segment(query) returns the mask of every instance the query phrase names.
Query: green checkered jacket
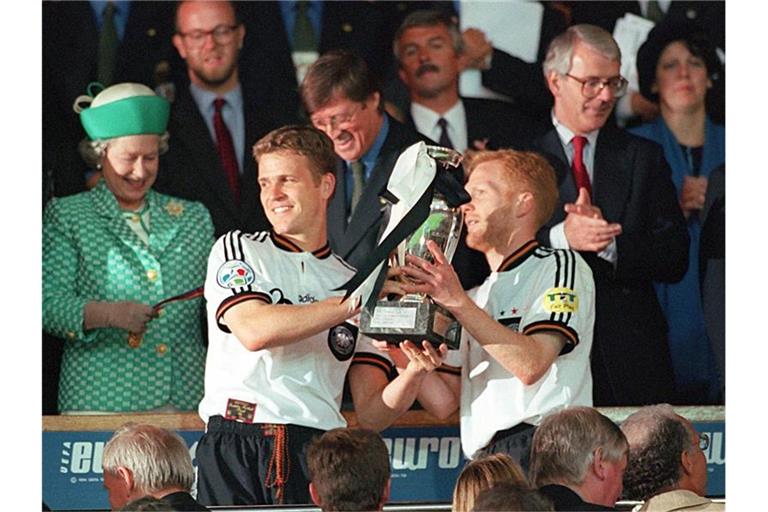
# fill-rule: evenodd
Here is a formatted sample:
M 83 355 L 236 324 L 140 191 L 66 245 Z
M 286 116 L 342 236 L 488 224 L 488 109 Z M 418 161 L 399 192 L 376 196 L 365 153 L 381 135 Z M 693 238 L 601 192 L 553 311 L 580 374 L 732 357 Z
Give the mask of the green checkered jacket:
M 167 196 L 150 190 L 147 195 L 150 212 L 149 246 L 143 243 L 127 224 L 114 196 L 102 180 L 91 191 L 51 200 L 45 209 L 43 223 L 43 327 L 46 332 L 65 339 L 58 400 L 60 411 L 102 411 L 119 412 L 142 411 L 169 404 L 184 410 L 194 410 L 202 396 L 205 355 L 201 322 L 204 311 L 200 298 L 166 305 L 159 317 L 151 321 L 139 347 L 131 348 L 127 343 L 128 333 L 123 329 L 103 328 L 83 332 L 83 313 L 85 304 L 92 301 L 133 301 L 150 305 L 203 285 L 209 252 L 213 243 L 213 226 L 208 212 L 202 204 Z

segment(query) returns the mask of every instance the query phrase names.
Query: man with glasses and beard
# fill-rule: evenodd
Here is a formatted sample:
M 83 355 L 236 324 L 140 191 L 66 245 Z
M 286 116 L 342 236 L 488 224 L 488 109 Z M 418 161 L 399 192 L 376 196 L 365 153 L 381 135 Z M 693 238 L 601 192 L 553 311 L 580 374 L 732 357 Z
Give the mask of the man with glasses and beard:
M 594 340 L 591 362 L 594 385 L 594 404 L 599 406 L 638 405 L 666 401 L 673 395 L 674 379 L 667 337 L 667 326 L 654 291 L 653 282 L 674 282 L 680 280 L 686 271 L 689 241 L 685 221 L 679 206 L 668 165 L 659 146 L 605 124 L 617 100 L 626 92 L 626 80 L 620 76 L 621 55 L 618 46 L 608 32 L 593 25 L 574 25 L 551 42 L 543 68 L 554 103 L 551 129 L 534 143 L 536 148 L 551 155 L 557 166 L 560 198 L 554 214 L 537 235 L 539 242 L 554 248 L 569 248 L 580 252 L 593 271 L 596 293 Z
M 237 17 L 235 6 L 229 2 L 205 2 L 185 1 L 178 4 L 176 15 L 176 31 L 172 42 L 186 63 L 189 87 L 178 87 L 169 122 L 169 132 L 173 134 L 174 148 L 164 156 L 163 171 L 156 184 L 159 191 L 202 202 L 211 214 L 217 237 L 233 229 L 256 231 L 268 228 L 268 223 L 259 201 L 248 200 L 259 195 L 255 164 L 249 153 L 253 143 L 275 126 L 249 95 L 250 91 L 241 85 L 238 70 L 238 59 L 246 34 L 245 28 Z

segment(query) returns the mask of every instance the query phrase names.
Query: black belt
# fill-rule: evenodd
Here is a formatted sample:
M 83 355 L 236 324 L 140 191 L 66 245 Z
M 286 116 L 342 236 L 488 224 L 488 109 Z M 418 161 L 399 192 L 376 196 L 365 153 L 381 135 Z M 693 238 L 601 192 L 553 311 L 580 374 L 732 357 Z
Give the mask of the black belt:
M 499 441 L 508 437 L 516 435 L 530 430 L 535 429 L 535 425 L 525 423 L 521 423 L 513 427 L 496 432 L 486 446 L 486 448 Z

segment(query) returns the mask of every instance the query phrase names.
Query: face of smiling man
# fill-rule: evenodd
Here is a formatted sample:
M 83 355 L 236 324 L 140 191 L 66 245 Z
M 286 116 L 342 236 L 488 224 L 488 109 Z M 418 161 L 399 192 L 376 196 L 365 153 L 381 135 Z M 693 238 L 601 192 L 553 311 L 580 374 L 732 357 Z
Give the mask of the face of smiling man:
M 291 238 L 300 245 L 322 233 L 321 239 L 325 238 L 325 219 L 327 204 L 333 192 L 335 181 L 332 173 L 325 173 L 318 179 L 310 170 L 311 163 L 306 156 L 285 151 L 265 154 L 260 157 L 258 168 L 258 180 L 261 190 L 261 203 L 275 233 Z
M 372 94 L 364 102 L 356 102 L 347 98 L 341 94 L 336 94 L 328 103 L 311 114 L 311 119 L 314 126 L 327 134 L 334 143 L 334 151 L 341 158 L 347 161 L 355 161 L 361 158 L 372 146 L 381 128 L 383 121 L 383 115 L 378 109 L 380 94 L 377 92 Z
M 173 38 L 174 46 L 187 64 L 190 81 L 204 89 L 219 92 L 226 92 L 235 86 L 238 81 L 237 63 L 240 49 L 245 35 L 245 27 L 237 23 L 233 6 L 228 2 L 212 1 L 214 2 L 183 2 L 179 7 L 177 13 L 177 33 Z
M 570 69 L 567 75 L 561 75 L 554 71 L 550 72 L 548 79 L 549 87 L 555 99 L 555 114 L 558 120 L 576 134 L 584 134 L 603 127 L 618 99 L 609 87 L 604 87 L 596 97 L 590 99 L 584 96 L 582 83 L 577 80 L 598 79 L 609 79 L 620 76 L 620 61 L 607 58 L 592 48 L 582 43 L 575 43 Z

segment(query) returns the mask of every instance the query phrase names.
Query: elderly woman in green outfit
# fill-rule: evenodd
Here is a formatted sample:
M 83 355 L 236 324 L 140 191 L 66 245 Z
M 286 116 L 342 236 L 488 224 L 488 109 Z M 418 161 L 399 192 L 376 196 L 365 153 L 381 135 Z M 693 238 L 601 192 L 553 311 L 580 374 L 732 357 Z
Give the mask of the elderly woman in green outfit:
M 99 168 L 103 176 L 91 191 L 52 200 L 45 209 L 43 224 L 43 329 L 49 333 L 65 339 L 58 402 L 61 413 L 108 413 L 138 411 L 174 411 L 195 409 L 202 395 L 205 349 L 203 344 L 201 299 L 192 291 L 204 284 L 208 254 L 213 242 L 213 226 L 208 212 L 202 204 L 157 193 L 151 189 L 157 175 L 159 154 L 167 148 L 169 103 L 143 84 L 121 83 L 105 89 L 95 96 L 80 96 L 74 105 L 89 138 L 80 148 L 85 160 Z

